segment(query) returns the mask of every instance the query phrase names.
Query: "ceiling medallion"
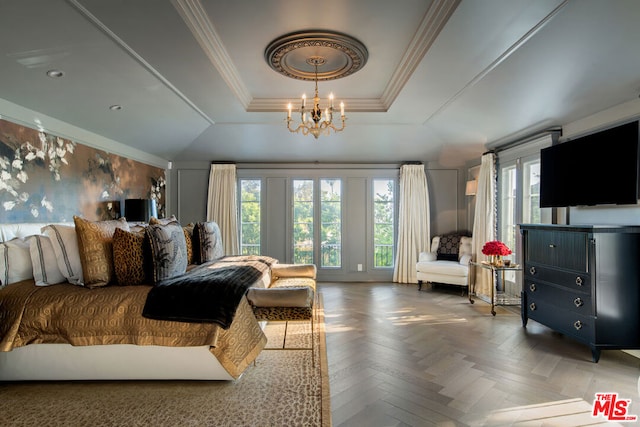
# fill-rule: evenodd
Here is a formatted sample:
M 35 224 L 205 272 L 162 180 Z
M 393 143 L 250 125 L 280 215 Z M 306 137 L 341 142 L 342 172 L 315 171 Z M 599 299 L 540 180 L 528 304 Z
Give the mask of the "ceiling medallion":
M 345 34 L 327 31 L 305 31 L 293 33 L 277 38 L 270 43 L 265 50 L 265 59 L 271 68 L 277 72 L 291 78 L 311 81 L 316 80 L 315 67 L 306 60 L 312 57 L 321 57 L 325 61 L 317 75 L 317 80 L 330 80 L 345 77 L 359 70 L 366 64 L 368 57 L 368 52 L 365 46 L 358 40 Z
M 300 123 L 292 128 L 292 104 L 288 103 L 287 125 L 288 131 L 296 133 L 300 132 L 304 135 L 311 134 L 317 139 L 320 134 L 329 134 L 331 130 L 338 132 L 344 130 L 346 117 L 344 113 L 344 103 L 340 102 L 340 109 L 341 127 L 336 127 L 333 123 L 334 105 L 334 97 L 332 92 L 329 96 L 329 106 L 322 110 L 318 93 L 318 80 L 329 80 L 341 78 L 354 73 L 364 66 L 368 58 L 368 53 L 366 48 L 361 42 L 345 34 L 323 31 L 313 31 L 288 34 L 273 41 L 268 45 L 265 51 L 265 61 L 277 72 L 291 78 L 303 80 L 313 80 L 315 84 L 315 90 L 311 108 L 306 107 L 306 94 L 302 95 L 300 112 Z

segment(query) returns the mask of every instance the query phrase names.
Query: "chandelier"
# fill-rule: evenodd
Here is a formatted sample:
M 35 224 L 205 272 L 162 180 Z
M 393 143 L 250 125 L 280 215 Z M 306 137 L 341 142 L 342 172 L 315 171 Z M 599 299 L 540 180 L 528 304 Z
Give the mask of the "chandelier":
M 361 69 L 368 60 L 368 51 L 362 43 L 348 35 L 332 31 L 313 30 L 291 33 L 280 37 L 272 41 L 265 50 L 265 59 L 271 68 L 284 76 L 300 80 L 313 80 L 315 84 L 315 90 L 312 105 L 308 106 L 306 96 L 302 96 L 300 110 L 300 122 L 295 124 L 292 115 L 292 104 L 288 103 L 287 124 L 288 130 L 293 133 L 311 134 L 317 139 L 321 134 L 329 135 L 331 131 L 338 132 L 344 130 L 346 118 L 344 111 L 344 103 L 340 103 L 340 123 L 334 123 L 334 115 L 338 115 L 334 108 L 334 98 L 332 93 L 328 96 L 327 105 L 321 108 L 318 90 L 318 80 L 331 80 L 346 77 Z M 320 75 L 318 67 L 322 67 Z
M 311 134 L 317 139 L 320 134 L 330 135 L 330 130 L 337 132 L 344 130 L 346 118 L 344 112 L 344 103 L 340 102 L 340 107 L 341 127 L 337 128 L 333 123 L 333 119 L 334 107 L 333 103 L 334 97 L 332 92 L 329 96 L 329 106 L 325 108 L 324 113 L 320 107 L 320 99 L 318 93 L 318 80 L 317 75 L 318 66 L 324 64 L 324 58 L 317 56 L 307 59 L 307 63 L 315 67 L 315 91 L 313 99 L 313 105 L 307 114 L 306 103 L 306 94 L 303 94 L 301 101 L 300 116 L 300 123 L 295 129 L 291 127 L 292 117 L 292 107 L 291 103 L 288 104 L 287 127 L 291 133 L 297 133 L 302 132 L 303 135 Z

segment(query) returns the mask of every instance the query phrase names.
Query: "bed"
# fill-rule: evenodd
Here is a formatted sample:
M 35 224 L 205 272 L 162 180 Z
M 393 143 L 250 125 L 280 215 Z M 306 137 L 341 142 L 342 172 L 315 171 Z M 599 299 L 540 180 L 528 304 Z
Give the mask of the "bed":
M 193 319 L 181 320 L 180 316 L 163 319 L 145 314 L 150 294 L 171 280 L 165 280 L 131 286 L 121 283 L 89 287 L 71 283 L 67 277 L 63 282 L 44 286 L 35 284 L 42 280 L 35 258 L 31 258 L 34 277 L 20 277 L 20 268 L 27 269 L 26 261 L 21 264 L 17 252 L 25 253 L 28 241 L 29 253 L 36 248 L 32 235 L 42 236 L 42 229 L 52 224 L 0 224 L 0 251 L 5 263 L 9 260 L 16 268 L 6 269 L 3 284 L 11 282 L 0 289 L 0 381 L 30 380 L 86 380 L 145 379 L 231 380 L 239 378 L 266 345 L 266 338 L 245 296 L 241 297 L 228 323 Z M 223 269 L 231 265 L 250 265 L 258 271 L 245 286 L 266 287 L 270 282 L 271 265 L 278 261 L 265 257 L 221 257 L 214 249 L 214 260 L 200 259 L 197 267 L 189 269 L 182 277 L 198 276 L 197 271 Z M 87 282 L 89 269 L 85 269 L 83 281 Z M 56 263 L 61 262 L 61 257 L 56 257 Z

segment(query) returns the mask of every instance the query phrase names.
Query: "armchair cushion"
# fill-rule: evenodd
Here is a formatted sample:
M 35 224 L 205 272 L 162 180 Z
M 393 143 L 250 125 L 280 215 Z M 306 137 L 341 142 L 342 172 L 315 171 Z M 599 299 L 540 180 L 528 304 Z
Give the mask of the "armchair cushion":
M 459 263 L 462 265 L 468 265 L 470 262 L 472 257 L 471 254 L 464 254 L 460 259 Z
M 419 262 L 428 261 L 435 261 L 437 258 L 436 253 L 432 252 L 421 252 L 419 255 Z

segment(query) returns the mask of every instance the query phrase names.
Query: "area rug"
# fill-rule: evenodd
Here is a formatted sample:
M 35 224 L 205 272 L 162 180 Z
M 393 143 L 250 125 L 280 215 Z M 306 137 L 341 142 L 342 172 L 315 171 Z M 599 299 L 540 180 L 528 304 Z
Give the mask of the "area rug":
M 315 328 L 313 351 L 288 349 L 264 350 L 253 365 L 237 381 L 91 381 L 0 383 L 0 425 L 5 426 L 235 426 L 315 426 L 326 427 L 331 425 L 329 386 L 322 301 L 320 297 Z M 304 347 L 311 337 L 309 322 L 297 322 L 287 327 L 287 347 Z M 282 344 L 284 322 L 266 326 L 265 332 L 269 339 L 268 347 L 279 348 Z

